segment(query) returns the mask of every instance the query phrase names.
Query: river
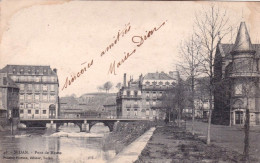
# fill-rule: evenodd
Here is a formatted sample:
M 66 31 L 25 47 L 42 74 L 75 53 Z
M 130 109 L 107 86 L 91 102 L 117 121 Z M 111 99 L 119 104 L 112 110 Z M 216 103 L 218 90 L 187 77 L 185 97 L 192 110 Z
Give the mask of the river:
M 63 135 L 63 137 L 54 137 L 55 133 L 55 128 L 48 128 L 45 130 L 36 130 L 16 131 L 15 137 L 10 136 L 10 132 L 0 132 L 0 163 L 11 162 L 15 162 L 19 163 L 28 162 L 59 162 L 63 163 L 94 162 L 105 162 L 115 156 L 115 150 L 103 150 L 103 142 L 104 135 L 109 134 L 109 129 L 101 124 L 97 124 L 91 128 L 91 133 L 80 133 L 78 127 L 73 124 L 69 124 L 68 126 L 66 125 L 60 127 L 60 135 Z M 64 137 L 65 136 L 70 136 L 68 137 Z

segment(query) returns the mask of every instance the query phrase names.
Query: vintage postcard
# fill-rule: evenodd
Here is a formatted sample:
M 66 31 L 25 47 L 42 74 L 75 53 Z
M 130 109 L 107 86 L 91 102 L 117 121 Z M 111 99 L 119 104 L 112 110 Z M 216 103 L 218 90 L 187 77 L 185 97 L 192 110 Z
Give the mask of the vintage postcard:
M 186 162 L 260 162 L 260 32 L 260 2 L 165 1 L 97 1 L 63 0 L 2 0 L 0 18 L 0 162 L 20 163 L 35 162 L 71 163 L 108 162 L 128 163 L 133 162 L 171 163 Z

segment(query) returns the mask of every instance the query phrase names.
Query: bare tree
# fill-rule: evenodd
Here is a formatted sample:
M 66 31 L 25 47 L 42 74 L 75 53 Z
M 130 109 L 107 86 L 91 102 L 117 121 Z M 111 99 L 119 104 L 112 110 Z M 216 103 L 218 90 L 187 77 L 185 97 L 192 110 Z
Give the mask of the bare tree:
M 192 133 L 194 136 L 194 125 L 195 113 L 194 100 L 194 96 L 195 90 L 194 92 L 195 83 L 195 79 L 199 74 L 201 70 L 201 64 L 202 62 L 200 57 L 201 49 L 201 42 L 199 38 L 193 35 L 192 34 L 191 38 L 186 41 L 182 42 L 180 46 L 180 54 L 183 61 L 179 66 L 184 73 L 189 77 L 187 78 L 191 81 L 190 83 L 191 93 L 191 97 L 192 117 Z
M 195 14 L 195 33 L 197 37 L 201 38 L 201 44 L 203 49 L 203 53 L 201 53 L 201 55 L 203 62 L 204 70 L 203 72 L 209 76 L 209 110 L 208 122 L 207 137 L 207 144 L 210 144 L 210 136 L 211 118 L 213 102 L 213 98 L 214 84 L 213 80 L 214 54 L 215 51 L 217 46 L 217 43 L 221 40 L 229 33 L 231 28 L 228 24 L 229 23 L 229 19 L 226 13 L 226 10 L 222 10 L 217 6 L 213 3 L 212 2 L 211 6 L 206 9 L 204 9 L 199 12 Z
M 105 85 L 103 85 L 104 91 L 105 89 L 107 94 L 109 91 L 113 86 L 112 82 L 109 81 L 103 84 Z

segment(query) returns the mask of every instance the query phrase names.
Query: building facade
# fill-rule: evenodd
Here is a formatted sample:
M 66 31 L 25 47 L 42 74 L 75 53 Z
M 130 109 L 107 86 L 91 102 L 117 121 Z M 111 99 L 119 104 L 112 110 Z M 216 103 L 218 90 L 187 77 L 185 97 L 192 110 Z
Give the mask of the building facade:
M 8 75 L 7 73 L 0 73 L 0 124 L 2 127 L 8 125 L 6 124 L 10 124 L 10 121 L 13 120 L 16 124 L 19 117 L 19 88 L 12 80 Z
M 59 89 L 58 78 L 56 69 L 51 70 L 50 66 L 42 66 L 20 65 L 7 65 L 0 71 L 8 74 L 9 76 L 15 83 L 20 89 L 19 96 L 19 102 L 20 118 L 24 119 L 29 118 L 57 118 L 59 114 Z
M 250 119 L 250 125 L 259 125 L 260 123 L 260 79 L 259 61 L 260 55 L 260 44 L 252 44 L 245 22 L 241 22 L 237 35 L 236 40 L 234 44 L 223 44 L 219 43 L 216 50 L 215 63 L 215 68 L 214 66 L 216 88 L 214 93 L 215 107 L 213 111 L 213 115 L 212 119 L 214 123 L 225 124 L 239 125 L 244 124 L 245 121 L 246 109 L 249 109 Z
M 163 96 L 167 90 L 172 89 L 177 82 L 178 81 L 176 73 L 172 72 L 168 74 L 163 72 L 159 73 L 158 72 L 154 73 L 149 73 L 144 76 L 140 75 L 138 80 L 134 81 L 132 77 L 126 86 L 126 74 L 124 74 L 124 82 L 123 86 L 118 93 L 117 98 L 117 117 L 128 118 L 151 119 L 164 119 L 166 114 L 164 110 L 163 100 Z

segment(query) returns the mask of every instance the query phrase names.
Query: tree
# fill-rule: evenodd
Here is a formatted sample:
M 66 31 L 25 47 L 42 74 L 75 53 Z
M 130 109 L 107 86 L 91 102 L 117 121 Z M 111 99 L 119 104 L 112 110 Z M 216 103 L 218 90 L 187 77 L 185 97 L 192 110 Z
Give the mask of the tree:
M 122 85 L 120 82 L 118 83 L 117 83 L 116 87 L 119 91 L 121 89 Z
M 109 81 L 103 84 L 105 85 L 103 85 L 104 91 L 105 89 L 107 94 L 109 91 L 113 86 L 112 82 Z
M 203 51 L 204 52 L 200 53 L 202 58 L 202 64 L 204 68 L 203 72 L 209 77 L 209 114 L 208 119 L 207 140 L 207 144 L 210 144 L 210 136 L 211 118 L 213 102 L 213 98 L 214 84 L 213 80 L 214 54 L 215 51 L 217 46 L 217 43 L 223 39 L 230 31 L 231 27 L 228 26 L 229 20 L 229 19 L 226 13 L 226 10 L 220 10 L 220 8 L 214 4 L 210 4 L 212 5 L 206 9 L 208 10 L 203 10 L 195 14 L 195 35 L 200 38 L 201 38 L 201 46 Z
M 194 126 L 195 112 L 194 101 L 194 97 L 195 89 L 194 91 L 195 83 L 195 78 L 199 75 L 201 68 L 201 64 L 202 62 L 200 57 L 201 49 L 201 42 L 199 38 L 193 35 L 192 34 L 191 38 L 186 41 L 182 42 L 182 43 L 180 46 L 180 54 L 183 61 L 179 66 L 184 73 L 188 76 L 188 79 L 190 79 L 191 97 L 192 117 L 192 133 L 194 136 Z

